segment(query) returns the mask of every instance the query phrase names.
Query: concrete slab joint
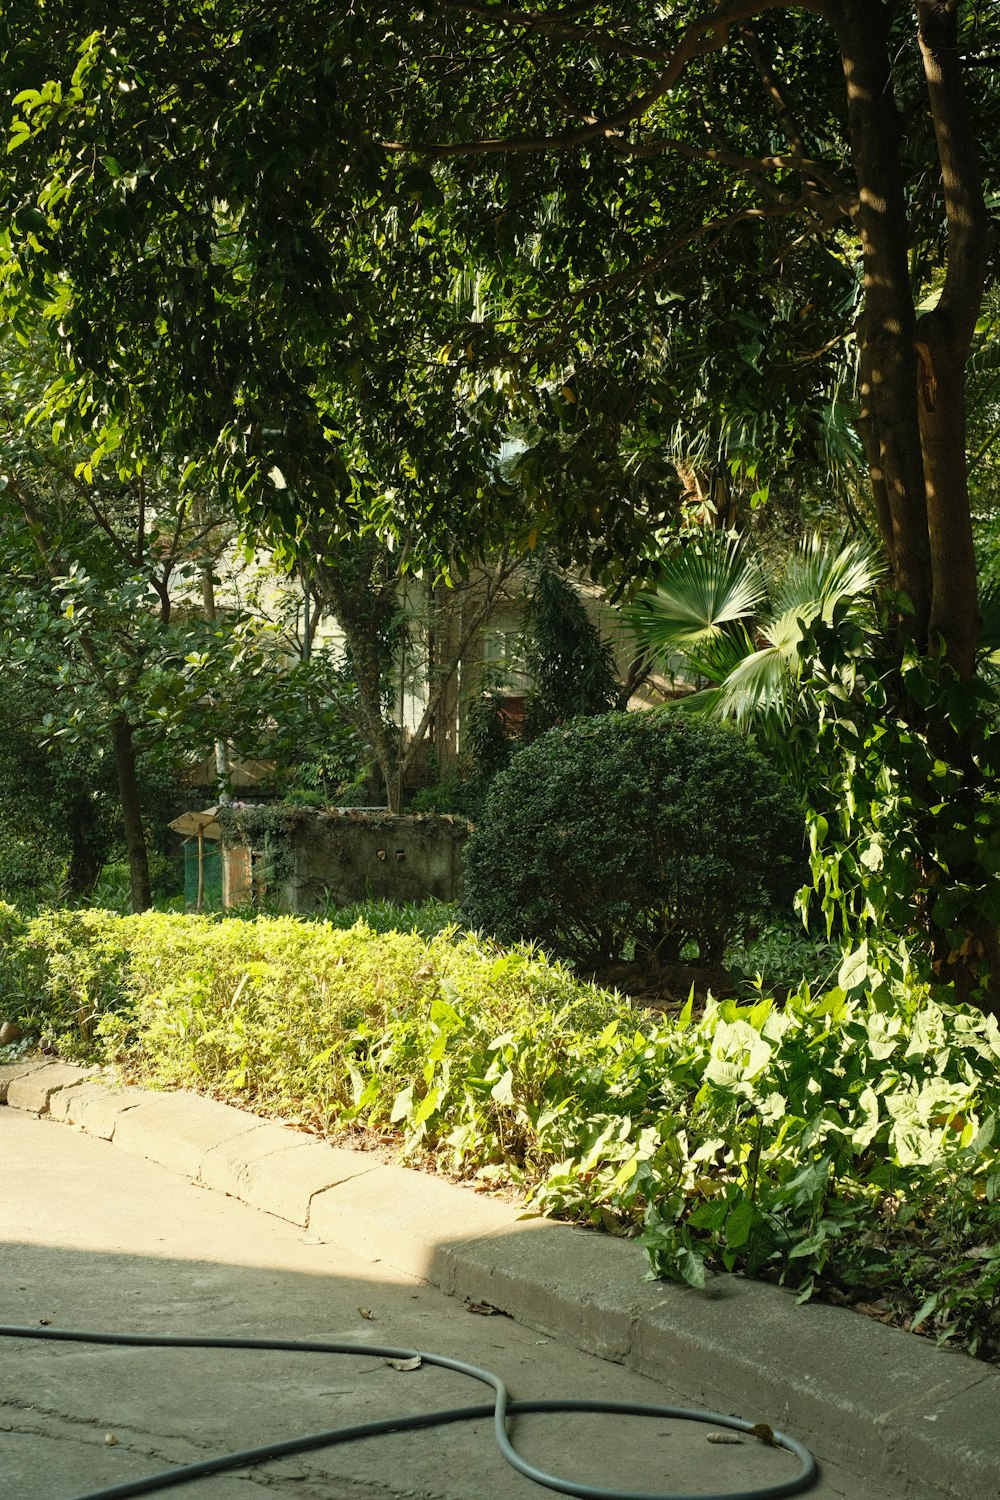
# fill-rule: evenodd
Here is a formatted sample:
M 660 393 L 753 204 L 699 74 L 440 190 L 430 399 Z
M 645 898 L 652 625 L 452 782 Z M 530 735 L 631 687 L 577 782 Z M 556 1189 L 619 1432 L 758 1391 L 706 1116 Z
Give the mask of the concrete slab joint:
M 107 1078 L 84 1081 L 74 1088 L 65 1090 L 55 1095 L 50 1104 L 51 1119 L 63 1121 L 88 1134 L 107 1140 L 112 1140 L 120 1117 L 124 1113 L 150 1097 L 147 1091 L 119 1086 Z
M 192 1093 L 178 1092 L 167 1094 L 151 1093 L 121 1116 L 114 1131 L 115 1145 L 197 1180 L 206 1154 L 221 1142 L 254 1131 L 260 1123 L 258 1119 L 233 1107 Z
M 10 1078 L 7 1084 L 5 1097 L 7 1106 L 41 1115 L 48 1113 L 52 1097 L 61 1091 L 77 1087 L 97 1070 L 93 1068 L 87 1069 L 68 1064 L 48 1063 Z
M 222 1191 L 255 1207 L 303 1227 L 309 1223 L 311 1201 L 319 1194 L 352 1177 L 359 1176 L 379 1165 L 377 1159 L 360 1152 L 346 1151 L 305 1136 L 290 1127 L 259 1121 L 257 1129 L 222 1142 L 207 1152 L 200 1166 L 200 1181 L 206 1186 Z
M 9 1103 L 8 1094 L 11 1083 L 49 1066 L 46 1060 L 34 1058 L 21 1060 L 0 1066 L 0 1104 Z

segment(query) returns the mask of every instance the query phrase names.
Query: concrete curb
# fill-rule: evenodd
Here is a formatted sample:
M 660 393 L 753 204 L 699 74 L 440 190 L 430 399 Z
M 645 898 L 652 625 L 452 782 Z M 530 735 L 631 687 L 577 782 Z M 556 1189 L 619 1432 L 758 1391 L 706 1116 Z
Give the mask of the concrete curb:
M 0 1068 L 0 1103 L 68 1123 L 308 1230 L 320 1240 L 347 1235 L 359 1249 L 393 1269 L 423 1278 L 449 1294 L 489 1303 L 529 1327 L 692 1392 L 707 1406 L 766 1421 L 855 1470 L 929 1500 L 961 1500 L 1000 1494 L 1000 1370 L 840 1309 L 796 1302 L 773 1286 L 720 1276 L 705 1294 L 642 1279 L 646 1260 L 635 1244 L 544 1220 L 520 1218 L 517 1209 L 423 1173 L 389 1165 L 363 1152 L 344 1151 L 199 1095 L 114 1088 L 88 1070 L 31 1058 Z

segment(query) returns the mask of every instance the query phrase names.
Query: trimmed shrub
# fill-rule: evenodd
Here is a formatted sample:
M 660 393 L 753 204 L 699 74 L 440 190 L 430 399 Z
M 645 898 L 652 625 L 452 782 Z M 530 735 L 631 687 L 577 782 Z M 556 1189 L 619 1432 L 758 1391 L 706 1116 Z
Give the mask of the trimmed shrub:
M 531 1027 L 546 1038 L 541 1054 L 554 1066 L 559 1032 L 569 1013 L 580 1027 L 598 1030 L 624 1006 L 528 951 L 501 952 L 473 936 L 448 929 L 427 939 L 415 931 L 378 933 L 360 922 L 350 930 L 294 917 L 259 917 L 251 921 L 188 915 L 146 913 L 119 921 L 129 951 L 128 984 L 133 1000 L 127 1013 L 107 1013 L 99 1028 L 109 1056 L 127 1077 L 163 1086 L 197 1089 L 328 1132 L 362 1119 L 374 1128 L 413 1126 L 413 1142 L 424 1141 L 431 1115 L 470 1096 L 484 1100 L 487 1116 L 497 1103 L 491 1092 L 503 1072 L 496 1038 Z M 458 1026 L 473 1057 L 457 1074 L 453 1099 L 448 1084 L 452 1064 L 442 1060 L 446 1025 Z M 439 1035 L 427 1052 L 427 1024 Z M 481 1145 L 488 1156 L 495 1148 L 489 1139 Z M 474 1119 L 484 1120 L 482 1102 Z
M 46 959 L 44 953 L 29 942 L 30 919 L 5 902 L 0 901 L 0 1022 L 27 1019 L 30 1007 L 36 1004 L 42 992 L 46 976 Z
M 466 847 L 463 913 L 470 926 L 490 932 L 502 941 L 532 940 L 581 964 L 596 965 L 631 956 L 676 962 L 687 944 L 696 944 L 702 962 L 720 962 L 728 941 L 747 934 L 761 917 L 788 908 L 802 875 L 803 821 L 784 782 L 734 730 L 669 708 L 576 720 L 553 729 L 520 752 L 493 783 L 480 824 Z
M 90 1061 L 101 1054 L 96 1035 L 100 1017 L 127 1004 L 127 928 L 116 914 L 101 910 L 45 909 L 31 916 L 21 916 L 11 907 L 0 904 L 0 1017 L 17 1021 L 26 1036 L 34 1037 L 71 1060 Z
M 814 996 L 806 986 L 782 1005 L 709 1002 L 698 1018 L 690 1004 L 674 1019 L 646 1014 L 526 949 L 504 950 L 451 928 L 431 937 L 280 917 L 247 920 L 166 914 L 54 913 L 27 919 L 0 905 L 6 1004 L 29 992 L 50 1033 L 75 1026 L 74 1049 L 116 1062 L 128 1080 L 191 1088 L 326 1132 L 364 1128 L 399 1140 L 409 1154 L 481 1183 L 517 1186 L 540 1211 L 642 1236 L 655 1273 L 701 1286 L 710 1270 L 778 1277 L 803 1299 L 816 1292 L 878 1308 L 879 1315 L 993 1359 L 1000 1356 L 1000 1032 L 995 1019 L 935 1000 L 914 980 L 903 950 L 893 972 L 872 970 L 862 949 L 844 958 L 835 988 Z

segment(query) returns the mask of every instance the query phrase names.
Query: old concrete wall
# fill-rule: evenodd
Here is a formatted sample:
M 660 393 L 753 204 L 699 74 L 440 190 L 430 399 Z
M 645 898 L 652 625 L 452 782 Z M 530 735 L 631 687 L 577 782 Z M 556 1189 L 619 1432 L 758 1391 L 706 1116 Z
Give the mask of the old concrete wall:
M 461 896 L 462 848 L 471 830 L 466 821 L 439 816 L 374 813 L 347 810 L 304 811 L 296 817 L 290 845 L 292 869 L 283 884 L 284 903 L 292 910 L 313 911 L 330 903 L 346 904 L 372 897 L 401 903 L 418 902 L 432 896 L 450 902 Z

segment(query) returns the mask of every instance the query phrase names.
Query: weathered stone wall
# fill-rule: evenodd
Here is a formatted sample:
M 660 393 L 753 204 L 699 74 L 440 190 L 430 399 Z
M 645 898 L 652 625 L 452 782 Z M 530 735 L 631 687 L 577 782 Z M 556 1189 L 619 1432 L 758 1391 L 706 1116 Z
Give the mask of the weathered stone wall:
M 348 810 L 300 811 L 290 838 L 291 870 L 282 882 L 283 902 L 289 909 L 306 912 L 320 909 L 329 903 L 346 904 L 372 897 L 401 903 L 418 902 L 432 896 L 445 901 L 459 900 L 462 886 L 462 849 L 471 829 L 466 821 L 442 816 L 394 814 Z

